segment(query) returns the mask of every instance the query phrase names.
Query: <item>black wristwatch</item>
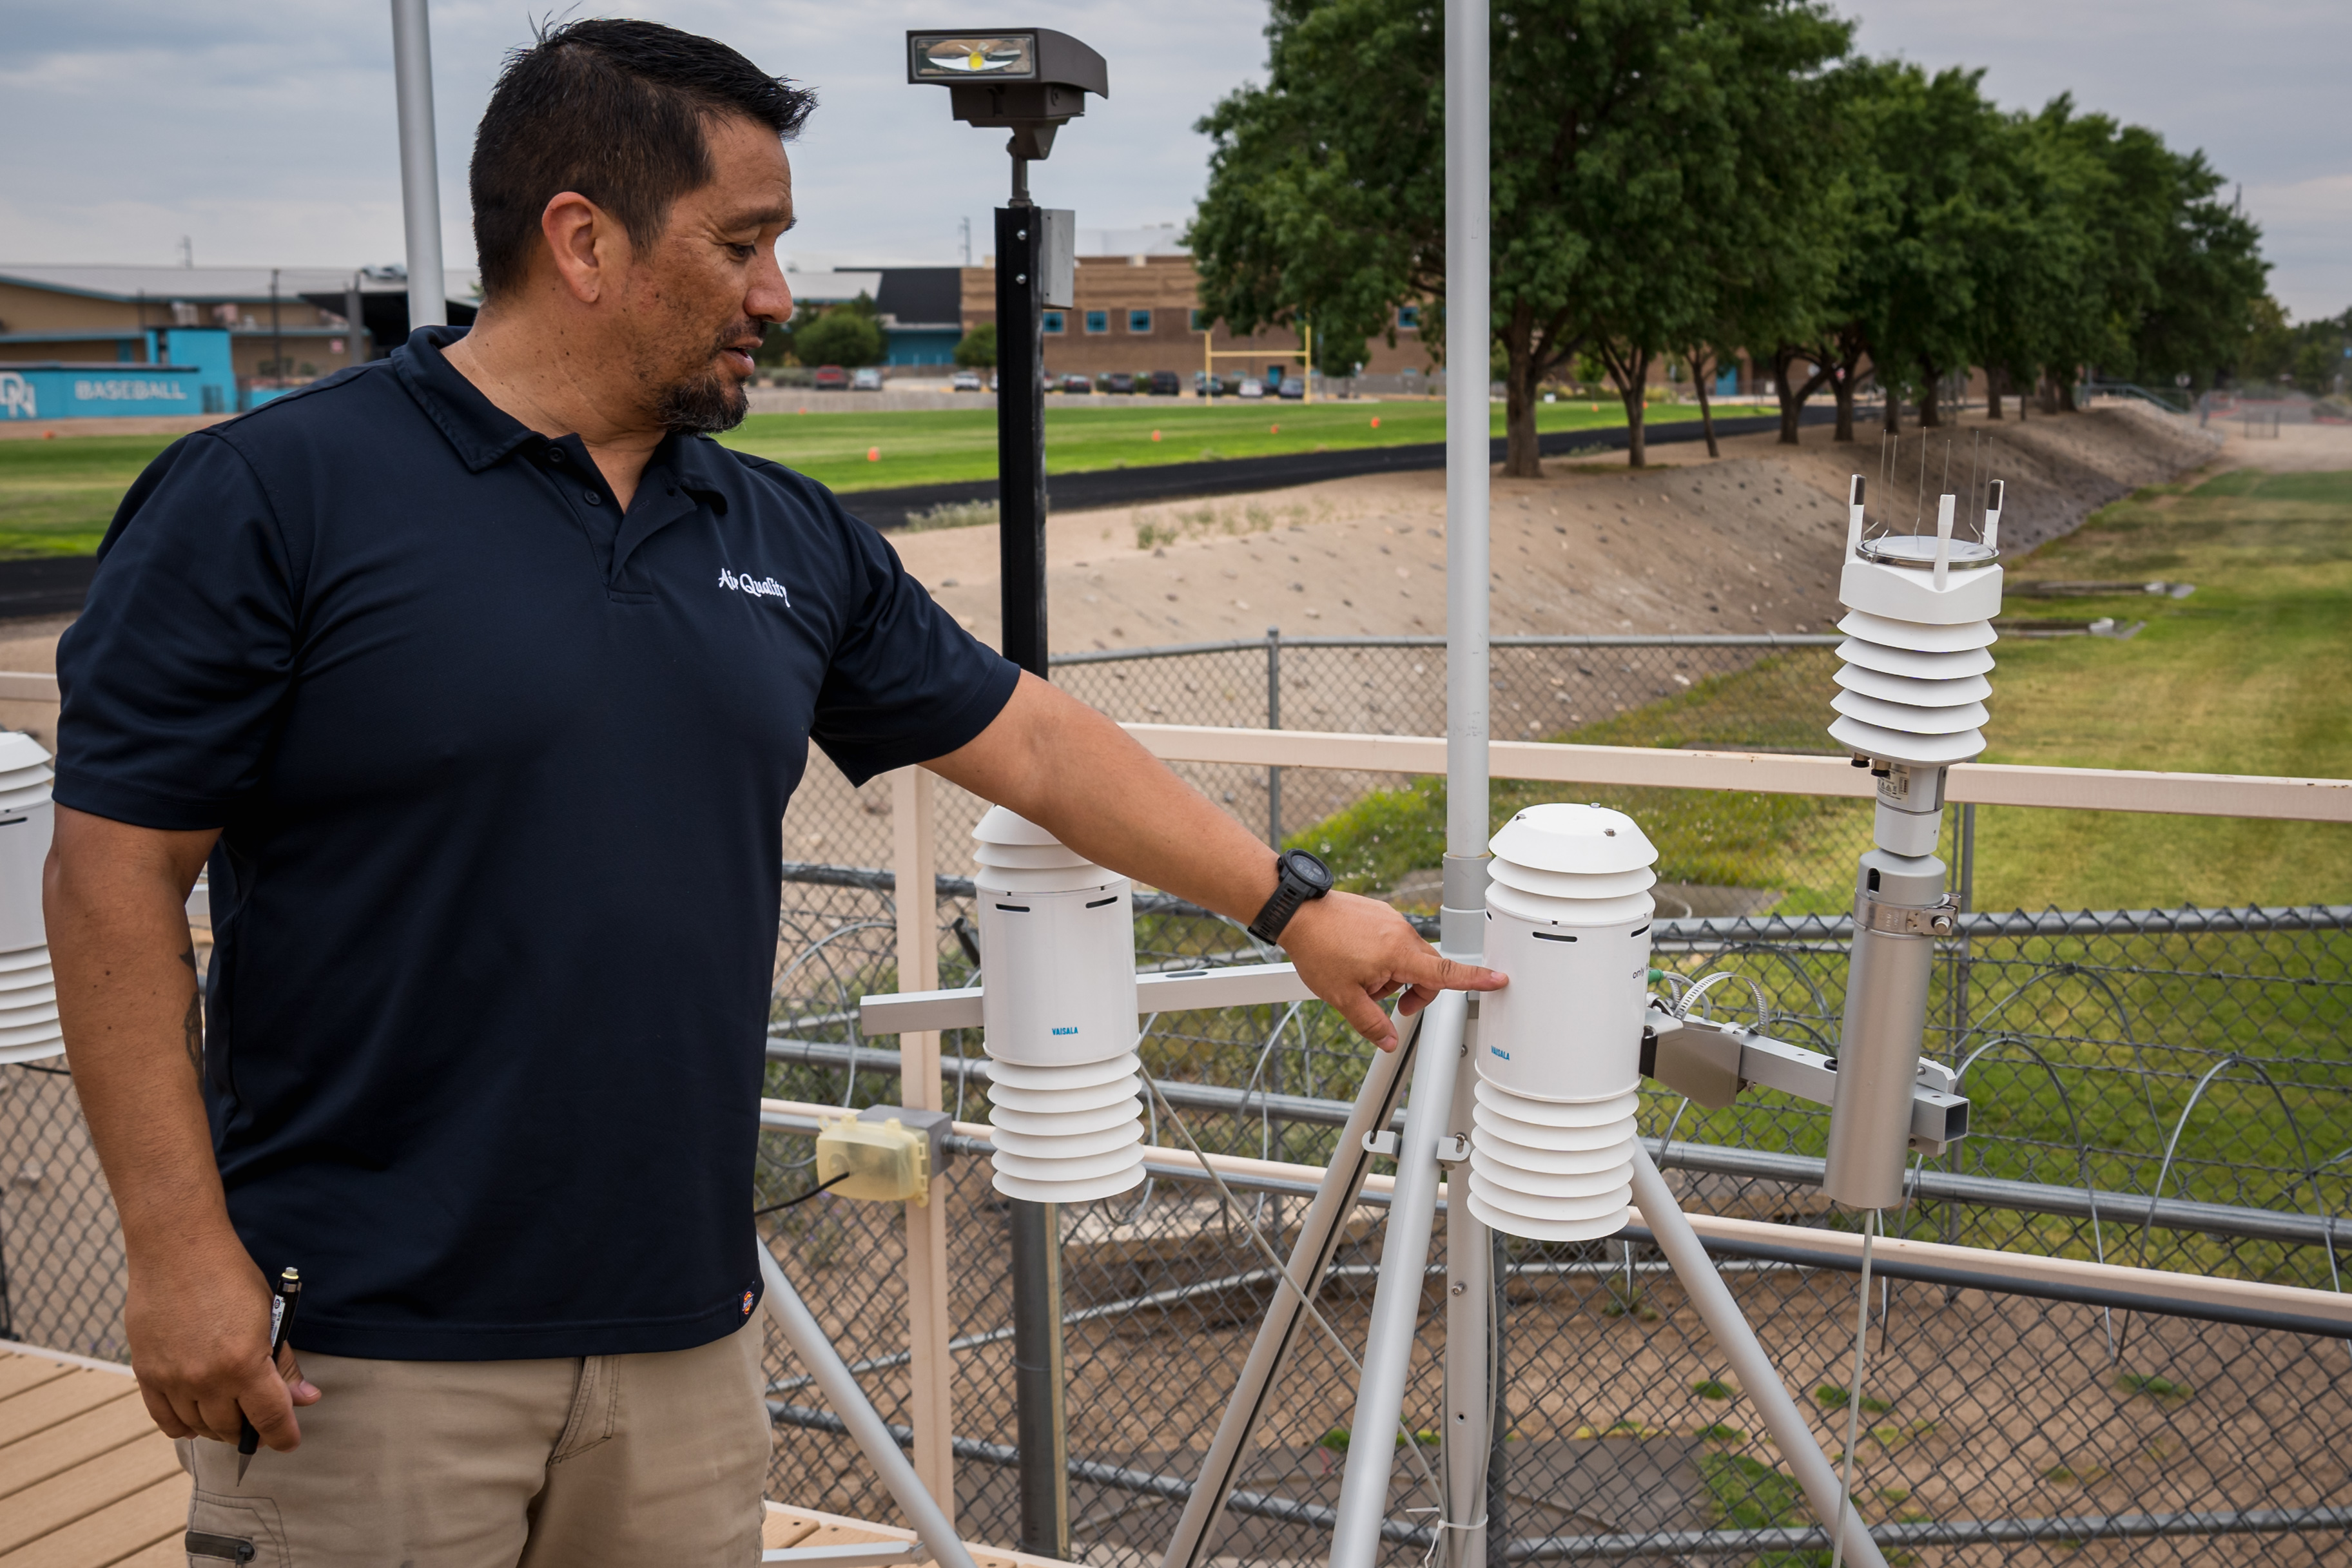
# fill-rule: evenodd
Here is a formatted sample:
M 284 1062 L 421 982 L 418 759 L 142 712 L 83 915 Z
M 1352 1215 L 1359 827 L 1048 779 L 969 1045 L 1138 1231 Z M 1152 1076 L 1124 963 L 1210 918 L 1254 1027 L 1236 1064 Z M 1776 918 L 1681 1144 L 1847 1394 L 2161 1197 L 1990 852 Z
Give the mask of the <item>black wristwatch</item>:
M 1334 877 L 1326 863 L 1308 852 L 1295 850 L 1278 854 L 1276 861 L 1278 882 L 1276 889 L 1247 929 L 1251 936 L 1266 944 L 1278 944 L 1280 935 L 1303 904 L 1324 897 L 1332 889 Z

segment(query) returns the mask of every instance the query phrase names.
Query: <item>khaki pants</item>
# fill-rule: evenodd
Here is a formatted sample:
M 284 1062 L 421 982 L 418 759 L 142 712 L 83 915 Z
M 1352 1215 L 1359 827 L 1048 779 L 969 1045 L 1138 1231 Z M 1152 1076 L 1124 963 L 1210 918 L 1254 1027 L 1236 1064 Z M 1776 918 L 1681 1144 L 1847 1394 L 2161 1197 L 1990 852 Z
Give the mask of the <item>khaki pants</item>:
M 324 1396 L 299 1415 L 303 1442 L 290 1454 L 261 1449 L 239 1488 L 232 1446 L 187 1438 L 177 1447 L 195 1482 L 190 1517 L 190 1568 L 214 1568 L 242 1560 L 255 1568 L 698 1568 L 757 1563 L 761 1553 L 761 1493 L 772 1440 L 761 1380 L 761 1319 L 755 1317 L 740 1331 L 709 1345 L 676 1353 L 504 1362 L 397 1362 L 303 1354 L 300 1365 Z

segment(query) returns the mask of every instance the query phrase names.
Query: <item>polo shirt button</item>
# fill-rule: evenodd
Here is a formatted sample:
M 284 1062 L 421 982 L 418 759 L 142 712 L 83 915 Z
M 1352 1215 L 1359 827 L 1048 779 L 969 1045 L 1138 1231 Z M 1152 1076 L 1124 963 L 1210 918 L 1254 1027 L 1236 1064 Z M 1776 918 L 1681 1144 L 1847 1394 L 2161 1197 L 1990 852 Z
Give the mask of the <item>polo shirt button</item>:
M 603 504 L 603 498 L 599 493 L 593 491 L 586 491 L 583 497 L 587 503 L 593 506 L 597 506 Z

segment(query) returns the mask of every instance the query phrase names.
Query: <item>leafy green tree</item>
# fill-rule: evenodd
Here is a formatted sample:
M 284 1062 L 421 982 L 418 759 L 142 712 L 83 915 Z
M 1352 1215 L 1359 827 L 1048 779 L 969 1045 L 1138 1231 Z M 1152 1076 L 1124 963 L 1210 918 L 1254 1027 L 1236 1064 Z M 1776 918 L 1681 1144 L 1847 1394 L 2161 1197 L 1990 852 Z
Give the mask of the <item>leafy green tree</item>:
M 1995 249 L 2021 240 L 2004 120 L 1979 94 L 1980 73 L 1950 68 L 1934 75 L 1908 63 L 1883 62 L 1872 68 L 1866 89 L 1852 100 L 1873 175 L 1861 193 L 1861 235 L 1843 303 L 1885 398 L 1887 429 L 1900 429 L 1900 403 L 1907 395 L 1919 398 L 1922 424 L 1940 423 L 1935 391 L 1945 376 L 1971 363 Z
M 2199 151 L 2172 156 L 2170 211 L 2155 260 L 2155 298 L 2127 332 L 2131 371 L 2140 382 L 2163 384 L 2184 373 L 2200 391 L 2215 385 L 2233 371 L 2264 299 L 2269 264 L 2260 256 L 2260 230 L 2234 204 L 2218 199 L 2222 179 Z
M 1811 178 L 1806 217 L 1782 256 L 1789 275 L 1774 287 L 1759 291 L 1737 317 L 1752 361 L 1769 365 L 1780 412 L 1780 444 L 1797 445 L 1803 408 L 1811 396 L 1827 390 L 1837 405 L 1833 441 L 1853 441 L 1855 399 L 1870 351 L 1861 319 L 1861 260 L 1879 240 L 1891 204 L 1879 189 L 1889 174 L 1877 162 L 1869 129 L 1873 96 L 1882 89 L 1888 67 L 1855 58 L 1808 83 L 1790 140 L 1808 152 L 1799 174 Z
M 1327 365 L 1359 361 L 1375 335 L 1395 344 L 1395 309 L 1405 303 L 1422 303 L 1420 337 L 1434 355 L 1444 344 L 1444 185 L 1441 7 L 1434 0 L 1274 0 L 1266 85 L 1243 87 L 1218 103 L 1195 127 L 1212 139 L 1208 185 L 1187 235 L 1201 274 L 1200 309 L 1237 334 L 1313 319 L 1319 359 Z
M 1844 50 L 1848 28 L 1806 0 L 1499 0 L 1492 17 L 1492 319 L 1486 330 L 1505 350 L 1509 474 L 1538 473 L 1535 413 L 1543 382 L 1587 351 L 1605 365 L 1634 423 L 1628 461 L 1642 464 L 1642 387 L 1653 360 L 1706 336 L 1742 238 L 1780 231 L 1755 210 L 1782 198 L 1785 165 L 1800 152 L 1769 133 L 1797 81 Z M 1395 306 L 1423 300 L 1425 342 L 1453 329 L 1444 319 L 1441 5 L 1434 0 L 1274 0 L 1267 85 L 1236 90 L 1200 123 L 1213 141 L 1209 185 L 1188 237 L 1202 273 L 1202 308 L 1241 331 L 1311 314 L 1332 349 L 1391 331 Z
M 831 307 L 803 324 L 796 325 L 793 334 L 793 353 L 805 365 L 866 366 L 880 362 L 887 350 L 887 339 L 869 298 L 862 295 L 856 300 Z
M 960 341 L 953 352 L 954 364 L 965 368 L 992 368 L 997 364 L 998 339 L 996 323 L 992 322 L 979 324 L 971 329 Z
M 2068 94 L 2048 104 L 2028 127 L 2043 165 L 2055 171 L 2053 178 L 2076 231 L 2074 273 L 2036 303 L 2035 316 L 2043 321 L 2042 368 L 2058 382 L 2062 402 L 2070 407 L 2077 366 L 2129 367 L 2131 328 L 2154 306 L 2158 292 L 2157 265 L 2175 211 L 2178 160 L 2154 131 L 2119 124 L 2103 114 L 2077 114 Z M 1990 412 L 2000 415 L 1997 396 Z

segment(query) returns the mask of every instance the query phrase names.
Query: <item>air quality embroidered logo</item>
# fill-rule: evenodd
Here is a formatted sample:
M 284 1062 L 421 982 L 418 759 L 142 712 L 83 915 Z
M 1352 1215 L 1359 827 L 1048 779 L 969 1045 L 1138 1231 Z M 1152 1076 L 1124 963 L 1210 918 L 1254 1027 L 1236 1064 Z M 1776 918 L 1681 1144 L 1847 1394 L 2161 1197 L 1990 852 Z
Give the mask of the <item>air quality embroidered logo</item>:
M 719 583 L 722 588 L 755 597 L 776 597 L 789 608 L 790 601 L 786 588 L 771 577 L 754 580 L 746 575 L 740 576 L 723 567 L 719 572 Z

